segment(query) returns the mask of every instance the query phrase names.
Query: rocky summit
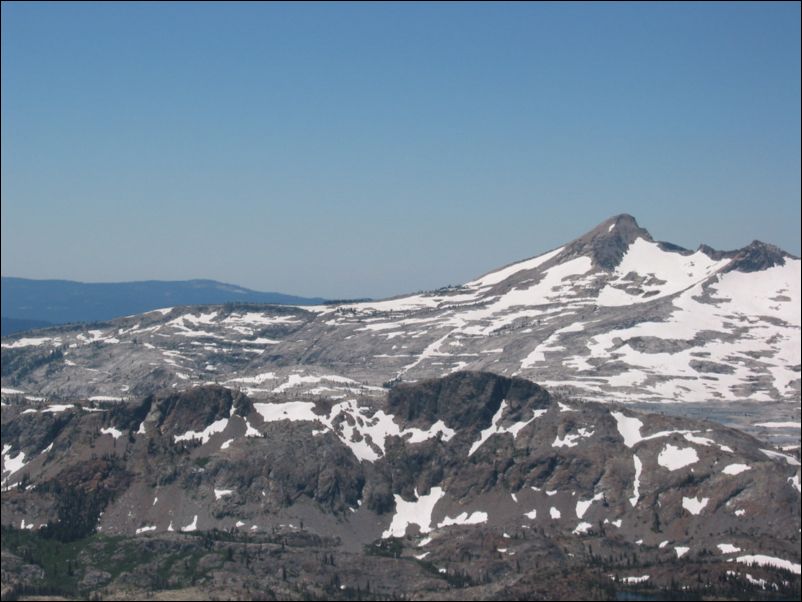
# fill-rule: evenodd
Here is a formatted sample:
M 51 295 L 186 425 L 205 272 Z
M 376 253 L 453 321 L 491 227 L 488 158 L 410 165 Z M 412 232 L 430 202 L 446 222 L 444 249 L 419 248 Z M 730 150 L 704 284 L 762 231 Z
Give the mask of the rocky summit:
M 732 252 L 703 246 L 694 251 L 656 240 L 630 216 L 621 214 L 553 251 L 493 271 L 463 285 L 381 301 L 300 307 L 237 304 L 167 308 L 102 323 L 63 326 L 2 338 L 2 582 L 4 599 L 30 594 L 109 598 L 236 599 L 614 599 L 635 596 L 798 597 L 800 584 L 800 259 L 759 241 Z

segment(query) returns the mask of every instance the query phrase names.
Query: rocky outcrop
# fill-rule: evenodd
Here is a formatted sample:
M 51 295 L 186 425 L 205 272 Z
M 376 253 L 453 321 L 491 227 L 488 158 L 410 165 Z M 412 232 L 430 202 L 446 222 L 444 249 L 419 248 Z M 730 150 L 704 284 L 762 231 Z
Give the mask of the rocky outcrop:
M 590 256 L 596 266 L 606 270 L 612 270 L 619 264 L 630 244 L 638 238 L 642 238 L 648 241 L 654 241 L 648 231 L 640 227 L 634 217 L 628 214 L 620 214 L 605 221 L 584 235 L 567 245 L 563 253 L 566 258 L 582 256 Z
M 746 247 L 734 253 L 734 257 L 730 263 L 725 269 L 725 271 L 738 271 L 748 273 L 761 271 L 776 266 L 785 265 L 786 258 L 794 258 L 792 256 L 776 246 L 756 240 Z

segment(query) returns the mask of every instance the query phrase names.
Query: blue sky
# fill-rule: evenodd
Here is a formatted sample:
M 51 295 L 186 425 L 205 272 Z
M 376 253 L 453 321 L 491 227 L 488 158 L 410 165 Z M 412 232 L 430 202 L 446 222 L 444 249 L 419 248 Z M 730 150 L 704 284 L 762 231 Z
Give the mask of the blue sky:
M 799 3 L 629 4 L 236 4 L 2 3 L 2 274 L 97 281 L 212 278 L 258 289 L 327 297 L 384 296 L 466 281 L 494 267 L 546 251 L 576 237 L 613 214 L 631 212 L 656 238 L 695 248 L 701 241 L 726 250 L 760 239 L 800 253 L 800 7 Z

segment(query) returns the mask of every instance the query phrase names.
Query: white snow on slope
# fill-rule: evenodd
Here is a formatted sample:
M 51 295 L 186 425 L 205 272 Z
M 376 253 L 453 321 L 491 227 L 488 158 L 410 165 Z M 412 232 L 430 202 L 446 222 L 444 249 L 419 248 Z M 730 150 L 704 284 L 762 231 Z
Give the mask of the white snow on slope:
M 190 532 L 195 531 L 197 530 L 198 516 L 199 515 L 194 515 L 193 521 L 188 525 L 185 526 L 180 529 L 183 532 Z
M 563 250 L 563 246 L 536 257 L 516 263 L 496 271 L 487 274 L 475 280 L 465 284 L 466 287 L 486 287 L 494 285 L 505 280 L 511 276 L 519 272 L 536 268 L 557 256 Z
M 579 428 L 575 434 L 570 433 L 561 438 L 558 435 L 553 442 L 552 447 L 566 447 L 570 448 L 578 445 L 577 441 L 583 438 L 589 438 L 596 432 L 585 428 Z
M 800 462 L 794 457 L 790 455 L 765 449 L 761 449 L 760 451 L 769 457 L 773 459 L 785 460 L 788 465 L 795 466 L 800 466 Z
M 614 273 L 615 281 L 607 285 L 599 294 L 598 301 L 599 306 L 619 306 L 657 299 L 683 290 L 707 278 L 729 262 L 728 258 L 716 261 L 700 251 L 688 256 L 673 252 L 663 251 L 658 244 L 638 237 L 629 247 Z M 652 293 L 646 297 L 629 294 L 622 289 L 630 283 L 624 278 L 631 273 L 652 277 L 652 283 L 647 282 L 640 287 L 646 293 Z
M 798 563 L 775 557 L 760 554 L 756 555 L 746 555 L 735 558 L 736 562 L 750 565 L 765 566 L 769 566 L 786 570 L 798 575 L 802 574 L 802 566 Z
M 745 464 L 734 463 L 726 466 L 722 471 L 723 474 L 732 475 L 736 475 L 746 471 L 751 470 L 751 467 Z
M 70 409 L 74 407 L 73 404 L 52 404 L 47 408 L 42 410 L 42 413 L 59 413 Z
M 18 471 L 26 465 L 25 458 L 25 453 L 21 451 L 13 457 L 11 457 L 10 450 L 10 446 L 4 446 L 3 453 L 3 472 L 8 473 L 8 477 Z
M 453 525 L 472 525 L 486 523 L 488 519 L 488 513 L 480 511 L 475 511 L 469 515 L 466 511 L 453 518 L 446 516 L 437 526 L 440 528 Z
M 107 428 L 101 428 L 100 431 L 102 434 L 106 434 L 111 435 L 114 439 L 118 439 L 123 433 L 119 430 L 113 427 L 109 427 Z
M 706 445 L 710 443 L 715 443 L 712 440 L 695 437 L 691 434 L 698 431 L 678 430 L 661 431 L 645 436 L 641 435 L 641 428 L 643 428 L 643 423 L 640 419 L 633 417 L 629 417 L 618 411 L 614 411 L 610 413 L 615 419 L 617 424 L 617 428 L 624 441 L 625 445 L 630 448 L 634 447 L 638 442 L 661 438 L 669 436 L 673 434 L 680 434 L 694 442 Z M 724 451 L 733 451 L 729 449 Z
M 535 306 L 553 302 L 559 302 L 573 285 L 573 281 L 590 272 L 593 266 L 591 258 L 582 256 L 554 266 L 544 272 L 540 281 L 529 288 L 521 289 L 513 289 L 501 295 L 497 301 L 487 309 L 495 313 L 518 306 Z
M 571 533 L 576 534 L 585 534 L 589 532 L 592 527 L 591 523 L 585 522 L 580 522 Z
M 441 487 L 433 487 L 428 495 L 421 496 L 415 491 L 415 500 L 409 502 L 405 500 L 398 494 L 394 495 L 396 510 L 389 528 L 383 532 L 382 538 L 397 537 L 403 537 L 409 525 L 418 525 L 421 533 L 427 533 L 432 530 L 431 523 L 432 512 L 438 501 L 444 497 L 445 493 Z
M 317 383 L 323 381 L 336 382 L 350 385 L 359 386 L 358 382 L 348 378 L 336 375 L 326 375 L 320 376 L 291 374 L 286 382 L 273 389 L 273 393 L 280 393 L 297 386 L 309 383 Z
M 697 498 L 683 497 L 682 502 L 682 507 L 692 514 L 695 515 L 699 515 L 709 502 L 709 498 Z
M 503 400 L 498 409 L 491 420 L 491 425 L 485 429 L 481 431 L 479 440 L 472 444 L 468 454 L 469 457 L 494 434 L 503 434 L 507 433 L 512 434 L 515 439 L 521 429 L 540 416 L 546 413 L 548 409 L 534 410 L 532 418 L 526 421 L 519 422 L 509 427 L 502 427 L 498 424 L 501 420 L 505 409 L 507 406 L 506 400 Z
M 800 363 L 800 260 L 787 260 L 785 265 L 747 274 L 736 271 L 714 275 L 710 286 L 694 285 L 673 299 L 674 312 L 666 319 L 658 322 L 642 322 L 628 328 L 609 331 L 591 338 L 588 343 L 589 357 L 578 356 L 588 367 L 587 358 L 607 362 L 611 356 L 630 367 L 612 379 L 611 384 L 640 386 L 637 392 L 630 391 L 630 397 L 646 400 L 704 402 L 712 399 L 729 400 L 745 399 L 772 400 L 776 398 L 775 390 L 787 397 L 789 386 L 800 377 L 792 368 Z M 674 341 L 678 339 L 694 343 L 686 349 L 669 353 L 655 353 L 634 348 L 629 342 L 644 337 Z M 707 359 L 728 366 L 732 374 L 705 374 L 703 378 L 691 365 L 700 351 L 708 354 Z M 753 393 L 750 385 L 764 375 L 775 387 Z M 761 354 L 761 364 L 749 366 L 741 359 Z M 735 327 L 747 329 L 734 340 L 729 339 Z M 701 344 L 697 337 L 703 333 L 708 333 Z M 712 300 L 701 301 L 706 294 L 712 294 Z
M 802 260 L 786 258 L 784 265 L 773 267 L 755 272 L 732 271 L 720 276 L 716 287 L 718 296 L 727 298 L 733 302 L 737 302 L 738 309 L 745 314 L 773 316 L 798 327 L 802 321 L 802 307 L 800 303 L 802 283 Z M 777 300 L 780 295 L 787 297 L 787 301 Z M 797 349 L 797 358 L 801 352 Z
M 640 478 L 642 471 L 642 463 L 637 455 L 633 455 L 634 466 L 635 468 L 635 473 L 633 487 L 633 495 L 628 499 L 634 508 L 639 500 L 640 494 Z
M 226 383 L 261 384 L 268 380 L 273 380 L 277 378 L 274 372 L 267 372 L 248 377 L 240 377 L 231 379 Z
M 722 554 L 727 554 L 740 552 L 741 548 L 728 543 L 724 543 L 720 544 L 716 544 Z
M 271 422 L 285 420 L 318 422 L 334 433 L 354 454 L 359 459 L 374 462 L 384 454 L 386 439 L 391 436 L 406 438 L 409 443 L 419 443 L 432 438 L 441 437 L 445 442 L 449 440 L 457 433 L 440 419 L 427 430 L 416 428 L 401 429 L 395 421 L 395 417 L 380 410 L 374 412 L 370 407 L 359 406 L 355 400 L 348 400 L 336 404 L 332 407 L 328 416 L 315 414 L 315 403 L 297 401 L 278 403 L 254 403 L 253 406 L 266 422 Z M 350 417 L 350 420 L 337 420 L 341 414 Z
M 581 500 L 577 502 L 576 507 L 576 513 L 577 517 L 581 519 L 585 514 L 593 502 L 598 501 L 604 499 L 604 493 L 600 492 L 595 495 L 589 500 Z
M 636 418 L 627 416 L 620 412 L 615 411 L 610 413 L 616 420 L 617 424 L 617 428 L 623 439 L 626 446 L 630 448 L 642 440 L 640 430 L 643 426 L 642 420 Z
M 53 345 L 61 345 L 61 338 L 45 337 L 25 337 L 11 343 L 1 343 L 2 348 L 12 348 L 10 349 L 32 346 L 40 346 L 49 343 Z
M 262 417 L 267 422 L 271 422 L 283 420 L 298 421 L 316 421 L 322 419 L 314 411 L 315 406 L 314 402 L 296 401 L 279 403 L 254 403 L 253 407 Z
M 559 351 L 564 349 L 564 347 L 556 345 L 563 334 L 582 331 L 587 324 L 583 322 L 576 322 L 563 327 L 556 330 L 545 340 L 541 343 L 521 361 L 521 370 L 530 368 L 539 362 L 546 362 L 545 352 L 550 351 Z
M 694 448 L 679 448 L 667 443 L 658 456 L 658 464 L 672 471 L 677 470 L 698 462 L 699 458 Z
M 208 426 L 202 431 L 188 431 L 181 435 L 174 435 L 174 441 L 176 442 L 188 440 L 200 439 L 204 445 L 208 442 L 212 435 L 225 430 L 229 420 L 228 418 L 223 418 L 214 422 Z

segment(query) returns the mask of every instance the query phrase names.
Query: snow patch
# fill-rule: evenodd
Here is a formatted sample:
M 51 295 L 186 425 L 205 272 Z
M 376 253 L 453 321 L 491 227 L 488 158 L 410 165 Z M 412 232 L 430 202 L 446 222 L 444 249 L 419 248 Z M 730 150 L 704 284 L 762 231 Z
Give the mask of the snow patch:
M 736 558 L 736 563 L 737 562 L 749 565 L 766 566 L 783 569 L 798 575 L 800 575 L 802 571 L 802 567 L 799 563 L 795 563 L 791 561 L 775 557 L 764 555 L 745 555 Z
M 223 418 L 214 422 L 208 426 L 202 431 L 188 431 L 181 435 L 175 435 L 174 440 L 176 443 L 180 441 L 200 439 L 204 445 L 208 442 L 212 435 L 223 431 L 228 424 L 229 418 Z
M 440 528 L 453 525 L 470 525 L 486 523 L 488 519 L 488 513 L 480 511 L 475 511 L 469 515 L 466 511 L 453 518 L 446 516 L 437 526 Z
M 9 472 L 8 473 L 7 477 L 17 472 L 26 465 L 25 458 L 25 453 L 21 451 L 12 458 L 10 452 L 10 447 L 6 448 L 4 445 L 3 462 L 3 473 Z
M 567 447 L 569 448 L 578 446 L 577 440 L 584 438 L 589 438 L 596 432 L 585 428 L 579 428 L 576 434 L 566 434 L 564 438 L 556 437 L 551 447 Z
M 16 394 L 22 394 L 26 393 L 24 391 L 8 387 L 0 387 L 0 393 L 5 394 L 13 395 Z
M 726 543 L 722 543 L 717 545 L 722 554 L 728 554 L 740 552 L 741 548 L 738 547 L 731 544 Z
M 196 531 L 197 529 L 198 515 L 195 515 L 192 522 L 188 525 L 179 529 L 183 532 L 189 532 Z
M 577 526 L 572 532 L 574 534 L 587 534 L 592 527 L 591 523 L 585 522 L 580 522 Z
M 726 466 L 722 471 L 723 474 L 732 475 L 736 475 L 746 471 L 751 470 L 751 466 L 744 464 L 733 463 Z
M 694 448 L 679 448 L 667 443 L 658 456 L 658 464 L 666 468 L 671 471 L 677 470 L 695 463 L 699 461 L 697 453 Z
M 394 495 L 396 510 L 389 528 L 383 532 L 382 538 L 397 537 L 404 537 L 408 526 L 413 524 L 418 525 L 421 533 L 427 533 L 431 531 L 431 516 L 437 502 L 445 496 L 445 491 L 440 487 L 433 487 L 428 495 L 419 496 L 415 490 L 415 500 L 409 502 L 405 500 L 398 494 Z
M 111 435 L 114 439 L 118 439 L 123 433 L 119 430 L 113 427 L 109 427 L 107 428 L 101 428 L 100 431 L 102 434 L 106 434 Z
M 760 451 L 769 457 L 779 459 L 784 459 L 789 465 L 796 466 L 800 466 L 800 462 L 794 457 L 789 455 L 774 451 L 765 449 L 760 449 Z
M 604 494 L 600 492 L 595 495 L 589 500 L 581 500 L 577 502 L 576 507 L 576 513 L 577 517 L 581 519 L 587 511 L 593 502 L 603 500 L 604 498 Z
M 623 439 L 626 446 L 631 448 L 641 440 L 640 430 L 643 425 L 642 421 L 636 418 L 626 416 L 622 413 L 613 411 L 611 414 L 615 419 L 617 424 L 617 428 Z
M 537 418 L 548 412 L 548 409 L 534 410 L 532 418 L 526 421 L 522 421 L 514 424 L 508 427 L 502 427 L 497 424 L 501 421 L 504 411 L 507 406 L 506 400 L 503 400 L 498 409 L 491 420 L 491 425 L 482 431 L 481 431 L 479 440 L 473 443 L 468 454 L 469 457 L 494 434 L 503 434 L 507 433 L 512 434 L 514 439 L 516 438 L 521 429 Z
M 28 337 L 26 338 L 22 338 L 12 343 L 4 343 L 0 344 L 4 348 L 18 348 L 32 346 L 40 346 L 52 341 L 54 345 L 58 345 L 62 342 L 60 338 L 42 337 Z
M 467 287 L 474 287 L 478 288 L 491 286 L 505 280 L 511 276 L 521 271 L 534 269 L 545 263 L 559 254 L 563 250 L 563 246 L 534 258 L 519 262 L 483 276 L 464 285 Z
M 692 514 L 695 515 L 699 515 L 704 507 L 708 504 L 710 498 L 695 498 L 683 497 L 682 503 L 682 507 Z
M 642 471 L 642 463 L 637 455 L 633 455 L 634 466 L 635 468 L 635 473 L 633 487 L 633 496 L 628 499 L 634 508 L 639 500 L 640 495 L 639 491 L 640 487 L 640 478 Z

